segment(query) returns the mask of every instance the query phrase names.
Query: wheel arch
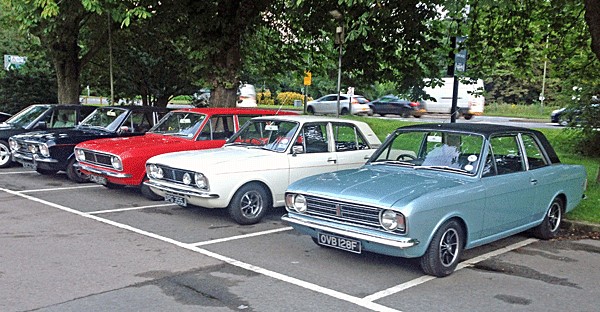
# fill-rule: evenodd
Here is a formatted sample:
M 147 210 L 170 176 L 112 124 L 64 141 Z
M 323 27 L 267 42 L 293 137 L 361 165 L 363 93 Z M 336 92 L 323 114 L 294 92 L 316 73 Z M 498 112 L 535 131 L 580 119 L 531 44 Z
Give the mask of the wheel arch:
M 465 220 L 461 216 L 457 215 L 452 215 L 445 218 L 440 219 L 440 220 L 435 226 L 428 237 L 426 244 L 423 246 L 429 246 L 435 234 L 445 223 L 452 221 L 456 221 L 461 227 L 463 231 L 463 249 L 467 249 L 469 238 L 469 229 Z
M 230 205 L 233 198 L 235 194 L 236 193 L 243 187 L 250 184 L 255 184 L 253 183 L 260 185 L 266 192 L 268 196 L 271 200 L 270 206 L 273 206 L 275 202 L 275 199 L 272 191 L 268 184 L 266 182 L 259 180 L 251 180 L 243 183 L 237 186 L 234 190 L 229 197 L 228 201 L 228 205 Z

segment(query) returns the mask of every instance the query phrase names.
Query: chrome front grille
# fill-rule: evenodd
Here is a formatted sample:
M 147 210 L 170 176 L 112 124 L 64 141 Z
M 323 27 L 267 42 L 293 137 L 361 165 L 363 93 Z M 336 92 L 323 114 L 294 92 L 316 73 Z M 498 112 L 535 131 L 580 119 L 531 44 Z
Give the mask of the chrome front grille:
M 100 166 L 111 168 L 113 168 L 111 160 L 111 155 L 106 154 L 88 150 L 84 150 L 85 159 L 84 163 L 88 163 Z
M 192 181 L 191 184 L 195 184 L 194 177 L 194 172 L 169 167 L 160 165 L 156 165 L 163 170 L 163 176 L 162 180 L 164 180 L 176 183 L 183 184 L 183 177 L 185 173 L 189 174 Z
M 310 196 L 306 196 L 307 204 L 307 214 L 322 218 L 331 219 L 378 229 L 381 229 L 379 218 L 381 208 L 374 207 L 338 201 Z

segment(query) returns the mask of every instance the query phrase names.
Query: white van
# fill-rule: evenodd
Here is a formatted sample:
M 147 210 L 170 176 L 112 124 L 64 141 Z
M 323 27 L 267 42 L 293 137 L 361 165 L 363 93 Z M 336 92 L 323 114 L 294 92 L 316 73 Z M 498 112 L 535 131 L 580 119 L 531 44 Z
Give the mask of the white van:
M 463 116 L 466 120 L 470 119 L 475 115 L 483 115 L 485 102 L 485 98 L 481 95 L 476 94 L 477 92 L 481 93 L 484 89 L 483 79 L 479 79 L 473 84 L 466 84 L 459 81 L 457 104 L 457 108 L 460 116 Z M 448 114 L 451 112 L 453 92 L 454 77 L 442 78 L 444 84 L 434 87 L 436 88 L 426 87 L 423 90 L 430 96 L 436 99 L 436 101 L 430 100 L 423 100 L 422 103 L 423 108 L 429 113 L 441 113 Z
M 254 85 L 248 84 L 241 84 L 238 90 L 238 98 L 236 106 L 239 107 L 257 107 L 256 93 Z

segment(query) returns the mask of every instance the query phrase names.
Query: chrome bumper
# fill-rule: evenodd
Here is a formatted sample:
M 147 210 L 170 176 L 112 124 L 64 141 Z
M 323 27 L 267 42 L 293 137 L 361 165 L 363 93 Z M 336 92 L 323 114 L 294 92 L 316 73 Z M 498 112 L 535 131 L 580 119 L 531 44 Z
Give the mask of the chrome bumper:
M 307 218 L 295 215 L 290 215 L 289 213 L 282 216 L 282 220 L 291 224 L 292 226 L 297 225 L 335 234 L 347 237 L 370 242 L 386 246 L 403 249 L 415 246 L 419 244 L 418 240 L 410 238 L 400 237 L 396 234 L 390 233 L 380 232 L 369 233 L 359 232 L 347 226 L 340 225 L 336 223 L 312 218 Z
M 84 164 L 79 163 L 75 163 L 74 166 L 86 171 L 88 171 L 94 174 L 111 177 L 118 178 L 129 178 L 133 176 L 130 174 L 121 173 L 117 173 L 105 170 L 94 168 Z
M 53 163 L 58 163 L 58 160 L 50 158 L 41 158 L 37 155 L 29 156 L 17 153 L 12 153 L 12 156 L 13 160 L 18 161 L 36 162 Z
M 174 194 L 192 197 L 196 197 L 210 199 L 218 198 L 221 197 L 217 194 L 213 194 L 206 192 L 189 188 L 184 189 L 183 186 L 177 185 L 177 187 L 172 186 L 162 183 L 151 181 L 145 181 L 144 184 L 150 187 L 155 188 L 162 191 Z

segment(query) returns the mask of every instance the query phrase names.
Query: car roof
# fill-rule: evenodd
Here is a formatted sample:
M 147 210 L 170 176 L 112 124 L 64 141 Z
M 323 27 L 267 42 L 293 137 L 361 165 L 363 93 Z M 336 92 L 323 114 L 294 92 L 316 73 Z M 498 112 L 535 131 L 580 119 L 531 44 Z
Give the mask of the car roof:
M 125 109 L 135 111 L 159 111 L 166 112 L 171 111 L 165 107 L 142 106 L 134 105 L 124 105 L 122 106 L 116 105 L 112 106 L 98 106 L 95 108 L 112 109 Z
M 207 108 L 193 108 L 179 109 L 173 110 L 179 112 L 191 112 L 216 115 L 223 114 L 251 115 L 260 114 L 273 114 L 290 115 L 297 114 L 297 112 L 283 111 L 279 111 L 275 109 L 268 109 L 246 108 L 235 108 L 213 107 L 209 107 Z

